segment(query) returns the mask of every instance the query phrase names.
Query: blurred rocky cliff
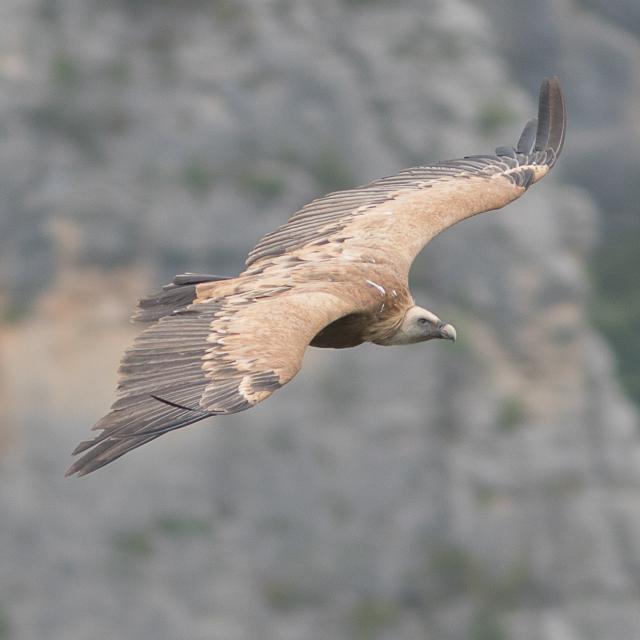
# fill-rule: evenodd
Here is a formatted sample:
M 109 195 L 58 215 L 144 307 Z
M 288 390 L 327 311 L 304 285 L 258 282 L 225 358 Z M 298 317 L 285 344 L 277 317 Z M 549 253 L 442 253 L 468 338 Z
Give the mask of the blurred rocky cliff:
M 591 326 L 598 321 L 612 337 L 632 332 L 626 302 L 639 293 L 607 267 L 611 253 L 640 236 L 637 201 L 640 29 L 635 2 L 586 0 L 527 3 L 449 0 L 5 0 L 0 7 L 0 307 L 0 639 L 145 637 L 220 640 L 421 640 L 631 640 L 640 630 L 640 446 L 635 413 L 621 391 L 611 348 Z M 458 327 L 460 342 L 391 350 L 367 346 L 344 352 L 311 350 L 297 379 L 256 410 L 170 434 L 83 481 L 62 479 L 69 452 L 112 401 L 119 356 L 136 332 L 127 319 L 136 298 L 185 270 L 234 274 L 256 240 L 317 194 L 369 181 L 409 165 L 485 151 L 515 141 L 524 122 L 535 113 L 535 95 L 543 75 L 559 74 L 569 96 L 570 128 L 564 155 L 553 174 L 507 210 L 480 216 L 438 237 L 416 263 L 411 280 L 418 301 Z M 632 379 L 636 353 L 631 342 L 617 345 Z M 595 296 L 589 293 L 593 259 L 598 265 Z

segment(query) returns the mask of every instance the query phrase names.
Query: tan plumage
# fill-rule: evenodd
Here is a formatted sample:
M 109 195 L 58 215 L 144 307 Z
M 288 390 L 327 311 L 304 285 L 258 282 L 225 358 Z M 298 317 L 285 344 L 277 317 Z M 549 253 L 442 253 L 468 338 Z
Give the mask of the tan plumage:
M 494 155 L 473 156 L 411 169 L 351 190 L 329 194 L 306 205 L 286 223 L 262 239 L 249 254 L 244 272 L 234 279 L 188 274 L 179 276 L 159 293 L 141 301 L 134 319 L 149 324 L 122 359 L 118 396 L 109 413 L 93 427 L 101 432 L 93 439 L 80 443 L 73 454 L 84 453 L 67 471 L 67 475 L 89 473 L 162 434 L 210 416 L 239 412 L 256 405 L 294 377 L 299 370 L 307 346 L 345 348 L 368 341 L 384 345 L 405 344 L 437 338 L 455 339 L 455 330 L 428 311 L 415 305 L 408 288 L 408 275 L 413 259 L 430 239 L 453 224 L 478 213 L 500 208 L 516 199 L 550 170 L 562 149 L 565 129 L 564 103 L 558 79 L 546 79 L 541 86 L 538 119 L 529 122 L 515 148 L 499 147 Z

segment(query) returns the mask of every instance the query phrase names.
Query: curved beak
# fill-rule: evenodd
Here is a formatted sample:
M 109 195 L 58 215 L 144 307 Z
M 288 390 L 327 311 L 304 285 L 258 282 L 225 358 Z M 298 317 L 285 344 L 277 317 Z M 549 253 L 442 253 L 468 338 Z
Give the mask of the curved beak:
M 450 340 L 455 343 L 457 336 L 457 332 L 453 325 L 449 324 L 444 324 L 440 329 L 440 337 L 444 339 Z

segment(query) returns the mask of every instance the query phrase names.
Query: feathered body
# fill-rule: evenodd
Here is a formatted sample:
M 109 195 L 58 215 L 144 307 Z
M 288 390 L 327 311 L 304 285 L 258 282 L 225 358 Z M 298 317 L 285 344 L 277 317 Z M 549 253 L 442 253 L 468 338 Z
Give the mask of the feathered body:
M 329 194 L 306 205 L 286 223 L 262 239 L 248 255 L 246 270 L 233 279 L 210 275 L 182 274 L 158 293 L 142 300 L 133 319 L 149 324 L 125 354 L 120 369 L 118 396 L 109 413 L 93 427 L 101 432 L 91 440 L 80 443 L 73 454 L 84 453 L 66 473 L 84 475 L 164 433 L 212 416 L 238 412 L 254 406 L 292 379 L 299 370 L 307 347 L 345 348 L 368 342 L 383 345 L 410 344 L 437 338 L 455 339 L 455 330 L 432 313 L 415 305 L 409 290 L 408 275 L 413 260 L 431 238 L 452 225 L 478 213 L 500 208 L 517 198 L 549 172 L 562 148 L 565 129 L 565 108 L 559 84 L 556 78 L 542 82 L 538 119 L 528 122 L 516 147 L 498 147 L 495 154 L 468 157 L 410 169 L 351 190 Z

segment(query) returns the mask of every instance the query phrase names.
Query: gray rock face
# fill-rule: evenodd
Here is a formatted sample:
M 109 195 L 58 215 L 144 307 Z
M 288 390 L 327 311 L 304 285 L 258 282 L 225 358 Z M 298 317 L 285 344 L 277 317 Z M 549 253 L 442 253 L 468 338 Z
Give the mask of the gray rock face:
M 551 177 L 505 211 L 478 217 L 434 240 L 411 274 L 417 300 L 459 328 L 460 342 L 394 350 L 368 346 L 344 352 L 309 351 L 303 372 L 274 398 L 254 410 L 167 436 L 81 482 L 62 479 L 69 451 L 110 403 L 118 355 L 134 334 L 124 321 L 134 297 L 181 270 L 236 273 L 249 246 L 307 200 L 330 190 L 364 182 L 413 164 L 484 151 L 515 140 L 521 124 L 534 112 L 535 85 L 559 55 L 561 75 L 573 94 L 597 81 L 636 96 L 626 49 L 620 54 L 598 14 L 587 23 L 602 47 L 583 50 L 621 70 L 617 76 L 584 75 L 576 33 L 586 24 L 573 4 L 491 3 L 461 1 L 306 0 L 136 1 L 4 1 L 1 18 L 0 289 L 11 310 L 33 299 L 29 312 L 0 333 L 0 371 L 10 438 L 0 465 L 0 639 L 126 637 L 240 639 L 630 640 L 640 630 L 640 453 L 636 417 L 617 388 L 610 353 L 588 324 L 585 261 L 599 233 L 596 204 L 584 189 Z M 610 110 L 607 104 L 577 105 L 571 100 L 572 134 L 558 173 L 575 178 L 589 162 L 587 128 Z M 596 129 L 593 145 L 606 146 Z

